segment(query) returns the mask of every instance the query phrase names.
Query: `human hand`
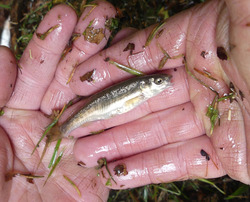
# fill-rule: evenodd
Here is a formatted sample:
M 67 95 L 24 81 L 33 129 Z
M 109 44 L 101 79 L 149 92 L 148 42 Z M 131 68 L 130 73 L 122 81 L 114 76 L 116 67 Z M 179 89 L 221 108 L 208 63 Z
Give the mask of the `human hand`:
M 211 136 L 211 125 L 210 120 L 206 115 L 208 107 L 215 97 L 215 93 L 188 75 L 183 66 L 182 58 L 169 60 L 163 67 L 164 71 L 172 75 L 172 86 L 159 95 L 132 111 L 115 118 L 98 122 L 83 128 L 76 129 L 72 134 L 76 137 L 105 128 L 112 128 L 98 135 L 87 137 L 77 140 L 74 149 L 76 159 L 83 162 L 89 167 L 94 166 L 99 158 L 107 157 L 109 169 L 117 184 L 111 181 L 113 189 L 123 189 L 141 186 L 147 184 L 199 178 L 216 178 L 227 174 L 234 179 L 249 185 L 250 181 L 249 174 L 249 115 L 250 109 L 249 102 L 250 98 L 249 94 L 250 84 L 249 80 L 248 53 L 249 36 L 248 32 L 249 22 L 248 16 L 250 5 L 249 1 L 219 1 L 214 0 L 185 11 L 167 20 L 166 24 L 158 32 L 148 47 L 144 47 L 146 41 L 154 26 L 141 31 L 123 40 L 81 64 L 75 73 L 70 85 L 74 93 L 82 95 L 89 95 L 103 88 L 111 85 L 131 75 L 104 61 L 107 57 L 125 65 L 129 64 L 134 68 L 146 73 L 155 72 L 164 55 L 158 44 L 171 56 L 185 55 L 188 68 L 191 72 L 218 92 L 220 97 L 230 92 L 229 86 L 230 80 L 234 85 L 237 93 L 236 100 L 230 103 L 229 99 L 219 102 L 218 107 L 220 118 L 220 126 L 218 120 Z M 78 77 L 93 69 L 97 70 L 93 76 L 94 82 L 88 82 L 82 83 Z M 135 43 L 135 49 L 131 55 L 123 50 L 130 43 Z M 193 69 L 209 72 L 217 81 L 208 78 Z M 109 177 L 104 167 L 102 179 L 104 185 Z M 128 173 L 123 175 L 122 170 L 125 166 Z M 115 174 L 114 170 L 120 169 L 121 175 Z M 218 47 L 225 47 L 226 53 L 222 49 Z M 116 165 L 123 165 L 119 169 Z
M 81 168 L 74 159 L 72 152 L 73 144 L 72 140 L 63 140 L 61 144 L 61 148 L 65 147 L 63 158 L 53 174 L 44 187 L 43 185 L 49 172 L 48 165 L 53 152 L 53 145 L 49 147 L 45 156 L 38 169 L 37 166 L 44 147 L 42 143 L 35 153 L 30 155 L 44 130 L 44 128 L 52 121 L 46 116 L 51 114 L 53 109 L 59 109 L 66 103 L 76 95 L 72 92 L 67 84 L 70 74 L 76 65 L 80 63 L 104 47 L 110 34 L 108 29 L 105 29 L 105 21 L 115 16 L 115 9 L 108 2 L 98 2 L 98 6 L 83 20 L 91 9 L 91 7 L 86 8 L 78 22 L 75 12 L 67 6 L 61 5 L 54 7 L 46 16 L 39 26 L 36 33 L 44 33 L 53 26 L 59 25 L 46 36 L 44 40 L 39 39 L 35 34 L 26 49 L 19 63 L 19 67 L 18 76 L 15 85 L 15 81 L 17 72 L 15 58 L 7 48 L 0 47 L 0 67 L 1 71 L 0 78 L 0 107 L 7 106 L 3 109 L 4 115 L 0 117 L 0 188 L 1 201 L 103 201 L 107 199 L 109 191 L 99 180 L 96 169 Z M 93 19 L 92 26 L 97 33 L 99 28 L 104 28 L 99 32 L 105 34 L 99 44 L 86 41 L 81 33 L 86 29 Z M 8 181 L 5 180 L 6 174 L 10 174 L 13 172 L 37 175 L 44 175 L 44 179 L 34 179 L 34 184 L 29 184 L 22 176 L 17 176 Z M 75 41 L 71 51 L 60 61 L 61 55 L 73 32 L 80 33 L 81 36 Z M 78 196 L 72 185 L 64 179 L 63 175 L 65 175 L 73 181 L 81 192 L 82 197 Z M 13 91 L 12 98 L 9 97 Z

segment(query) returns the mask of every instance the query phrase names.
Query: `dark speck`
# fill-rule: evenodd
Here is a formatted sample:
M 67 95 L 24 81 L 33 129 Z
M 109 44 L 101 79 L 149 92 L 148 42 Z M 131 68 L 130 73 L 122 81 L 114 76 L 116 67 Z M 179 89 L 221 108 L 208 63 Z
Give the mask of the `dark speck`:
M 239 94 L 241 98 L 242 102 L 244 98 L 245 97 L 242 91 L 240 90 L 239 89 Z
M 174 71 L 177 71 L 177 68 L 174 68 Z
M 111 59 L 108 57 L 103 60 L 106 62 L 107 62 Z
M 13 84 L 10 84 L 10 88 L 14 87 L 13 86 Z
M 182 111 L 186 110 L 184 109 L 186 108 L 182 108 Z
M 206 152 L 202 149 L 201 148 L 200 154 L 203 156 L 205 156 L 207 161 L 211 160 L 210 159 L 210 156 L 206 153 L 208 152 Z
M 44 63 L 44 60 L 42 60 L 41 59 L 40 64 Z
M 208 52 L 202 51 L 200 55 L 205 59 L 207 54 L 208 54 Z
M 120 164 L 118 165 L 113 169 L 115 173 L 115 175 L 119 176 L 123 175 L 126 176 L 128 174 L 127 169 L 125 164 Z
M 217 55 L 219 59 L 223 60 L 227 60 L 228 58 L 227 52 L 226 51 L 224 47 L 217 47 Z

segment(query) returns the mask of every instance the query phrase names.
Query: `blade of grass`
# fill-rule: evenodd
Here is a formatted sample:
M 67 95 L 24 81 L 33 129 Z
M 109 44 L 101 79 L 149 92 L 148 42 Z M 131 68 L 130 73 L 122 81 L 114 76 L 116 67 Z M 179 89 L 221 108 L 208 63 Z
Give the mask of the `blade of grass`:
M 11 6 L 9 5 L 0 4 L 0 8 L 9 9 L 11 9 Z
M 54 171 L 57 166 L 61 160 L 61 159 L 63 155 L 64 149 L 63 149 L 56 160 L 53 166 L 50 171 L 48 176 L 43 186 L 47 183 L 48 179 L 50 178 Z
M 57 155 L 61 142 L 62 139 L 59 139 L 57 142 L 56 146 L 55 146 L 53 154 L 50 162 L 48 166 L 48 168 L 52 168 L 50 167 L 53 166 L 55 162 Z
M 77 192 L 80 197 L 81 197 L 81 193 L 79 189 L 73 181 L 66 176 L 64 174 L 63 176 L 74 188 Z
M 179 196 L 181 195 L 181 191 L 180 190 L 174 183 L 170 183 L 171 186 L 177 190 L 175 191 L 171 190 L 161 186 L 157 185 L 153 185 L 154 187 L 158 187 L 157 188 L 172 194 Z
M 152 40 L 158 31 L 165 25 L 166 21 L 163 21 L 157 25 L 151 32 L 146 41 L 145 46 L 145 47 L 149 46 Z
M 109 63 L 114 65 L 120 69 L 133 75 L 140 76 L 144 75 L 144 73 L 131 67 L 126 66 L 118 63 L 118 62 L 111 60 L 109 60 Z
M 234 192 L 230 195 L 225 198 L 225 200 L 229 200 L 237 198 L 241 197 L 239 196 L 245 194 L 243 193 L 248 193 L 249 189 L 249 185 L 246 185 L 245 184 L 241 185 L 238 189 L 235 190 L 237 191 Z
M 202 182 L 206 183 L 214 187 L 215 188 L 221 193 L 225 195 L 225 192 L 218 187 L 212 182 L 206 179 L 196 179 Z

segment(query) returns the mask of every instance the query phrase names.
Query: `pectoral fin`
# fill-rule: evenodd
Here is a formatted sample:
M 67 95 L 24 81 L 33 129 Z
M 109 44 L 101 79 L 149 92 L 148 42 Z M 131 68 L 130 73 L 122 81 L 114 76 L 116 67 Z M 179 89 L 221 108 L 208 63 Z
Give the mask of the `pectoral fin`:
M 131 99 L 126 101 L 125 103 L 125 107 L 131 109 L 136 106 L 140 104 L 143 99 L 144 101 L 144 96 L 142 95 L 138 96 L 137 96 Z

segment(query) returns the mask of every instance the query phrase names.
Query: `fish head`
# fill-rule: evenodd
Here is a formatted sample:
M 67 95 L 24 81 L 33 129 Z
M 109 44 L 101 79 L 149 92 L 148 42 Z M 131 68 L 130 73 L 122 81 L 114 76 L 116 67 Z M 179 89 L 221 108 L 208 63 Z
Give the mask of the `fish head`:
M 142 92 L 144 96 L 149 98 L 154 96 L 160 93 L 170 86 L 171 85 L 171 81 L 170 81 L 172 77 L 171 75 L 163 74 L 152 74 L 154 75 L 149 75 L 145 77 L 144 78 L 140 83 L 140 87 Z

